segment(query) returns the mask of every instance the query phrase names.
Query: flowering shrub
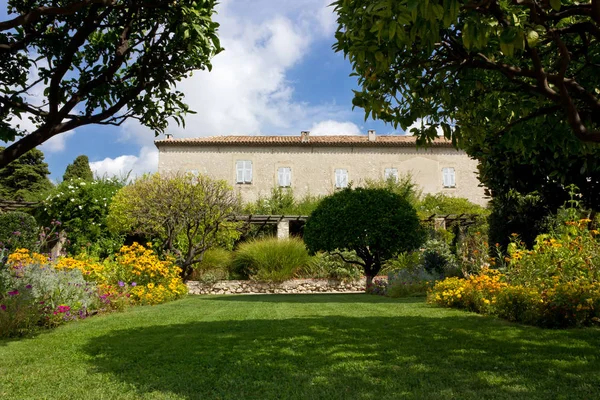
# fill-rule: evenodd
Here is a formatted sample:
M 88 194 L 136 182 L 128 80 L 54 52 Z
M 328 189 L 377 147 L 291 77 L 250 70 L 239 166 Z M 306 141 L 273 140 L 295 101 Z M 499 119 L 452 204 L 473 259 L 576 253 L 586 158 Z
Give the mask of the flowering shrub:
M 505 275 L 485 268 L 478 274 L 465 279 L 450 278 L 436 284 L 428 295 L 429 302 L 448 307 L 462 308 L 482 313 L 497 315 L 507 320 L 549 327 L 559 327 L 600 325 L 600 283 L 598 267 L 600 262 L 600 247 L 596 237 L 599 232 L 587 228 L 589 220 L 584 219 L 577 221 L 567 221 L 564 227 L 550 234 L 539 235 L 532 250 L 526 250 L 516 236 L 508 247 L 509 256 L 504 260 L 507 266 Z
M 114 179 L 87 181 L 80 179 L 76 179 L 63 182 L 54 188 L 39 208 L 40 220 L 49 223 L 50 220 L 57 219 L 62 222 L 61 229 L 66 230 L 69 240 L 67 248 L 69 254 L 78 254 L 83 250 L 103 257 L 115 253 L 123 242 L 119 236 L 109 232 L 106 226 L 106 218 L 113 195 L 124 185 L 121 181 Z
M 110 274 L 113 284 L 129 286 L 132 300 L 140 304 L 157 304 L 178 298 L 187 293 L 187 288 L 180 277 L 181 269 L 173 264 L 171 260 L 161 261 L 148 244 L 146 248 L 134 242 L 131 246 L 123 246 L 117 256 L 114 263 L 110 264 L 112 270 Z
M 492 264 L 492 261 L 489 256 L 489 251 L 487 239 L 487 235 L 481 233 L 481 231 L 476 231 L 474 232 L 467 232 L 464 238 L 457 244 L 457 256 L 462 272 L 463 276 L 468 276 L 473 273 L 477 275 L 482 267 Z
M 376 295 L 380 295 L 382 296 L 386 294 L 387 290 L 388 282 L 384 279 L 379 278 L 375 278 L 372 283 L 368 284 L 367 285 L 366 289 L 366 293 Z
M 408 267 L 390 272 L 388 275 L 388 283 L 386 295 L 390 297 L 402 297 L 418 295 L 425 295 L 435 281 L 442 277 L 438 274 L 427 272 L 421 265 L 415 265 L 417 266 Z
M 42 326 L 51 327 L 69 320 L 84 318 L 101 310 L 101 304 L 95 284 L 85 281 L 79 270 L 65 271 L 56 270 L 47 264 L 33 261 L 38 256 L 34 254 L 25 259 L 21 250 L 18 263 L 12 263 L 10 267 L 3 269 L 0 274 L 0 336 L 22 335 L 28 332 L 36 326 Z

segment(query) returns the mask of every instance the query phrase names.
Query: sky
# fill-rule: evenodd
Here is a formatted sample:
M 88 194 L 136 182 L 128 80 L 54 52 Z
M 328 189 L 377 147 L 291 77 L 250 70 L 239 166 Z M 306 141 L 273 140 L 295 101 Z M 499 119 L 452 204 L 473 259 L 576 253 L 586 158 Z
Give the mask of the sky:
M 219 34 L 224 51 L 214 58 L 212 72 L 200 71 L 178 83 L 177 89 L 185 93 L 185 100 L 196 113 L 186 116 L 186 128 L 172 124 L 167 131 L 176 138 L 224 135 L 281 135 L 298 134 L 304 130 L 311 131 L 311 135 L 366 134 L 367 130 L 374 129 L 380 134 L 403 134 L 380 121 L 364 120 L 364 111 L 358 108 L 352 111 L 352 89 L 357 89 L 356 77 L 350 77 L 351 67 L 347 59 L 332 50 L 337 18 L 329 5 L 332 0 L 221 0 L 215 18 L 220 23 Z M 52 181 L 60 181 L 67 165 L 82 153 L 89 157 L 92 169 L 99 176 L 124 176 L 129 173 L 133 176 L 157 170 L 158 152 L 153 142 L 156 138 L 154 132 L 134 121 L 129 121 L 119 127 L 88 125 L 55 137 L 40 146 L 50 167 Z M 6 0 L 0 0 L 0 20 L 6 19 Z

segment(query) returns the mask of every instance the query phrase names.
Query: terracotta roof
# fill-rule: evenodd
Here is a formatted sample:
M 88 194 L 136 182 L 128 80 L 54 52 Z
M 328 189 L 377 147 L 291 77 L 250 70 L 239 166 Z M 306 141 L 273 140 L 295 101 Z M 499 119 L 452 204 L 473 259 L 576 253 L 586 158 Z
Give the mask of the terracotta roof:
M 412 136 L 388 135 L 390 136 L 377 135 L 375 141 L 369 141 L 368 136 L 364 135 L 326 136 L 318 136 L 309 136 L 307 141 L 302 141 L 301 136 L 218 136 L 194 138 L 166 139 L 156 140 L 154 144 L 158 147 L 165 145 L 182 146 L 221 146 L 225 145 L 272 146 L 354 146 L 377 147 L 381 146 L 388 147 L 412 147 L 416 145 L 416 137 Z M 451 141 L 441 138 L 433 141 L 432 146 L 437 147 L 452 147 Z

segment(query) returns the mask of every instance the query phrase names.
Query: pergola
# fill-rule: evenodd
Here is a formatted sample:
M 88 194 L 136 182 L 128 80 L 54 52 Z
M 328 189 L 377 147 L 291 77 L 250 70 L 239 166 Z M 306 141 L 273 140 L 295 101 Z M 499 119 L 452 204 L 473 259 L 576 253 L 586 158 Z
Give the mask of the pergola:
M 304 224 L 310 216 L 304 215 L 253 215 L 249 215 L 237 215 L 232 218 L 233 221 L 240 221 L 249 224 L 260 225 L 260 229 L 267 225 L 277 225 L 277 237 L 281 239 L 289 237 L 289 233 L 290 223 L 297 221 Z M 452 226 L 467 227 L 476 223 L 480 216 L 476 214 L 434 214 L 420 220 L 424 223 L 433 224 L 434 229 L 446 229 L 447 226 Z

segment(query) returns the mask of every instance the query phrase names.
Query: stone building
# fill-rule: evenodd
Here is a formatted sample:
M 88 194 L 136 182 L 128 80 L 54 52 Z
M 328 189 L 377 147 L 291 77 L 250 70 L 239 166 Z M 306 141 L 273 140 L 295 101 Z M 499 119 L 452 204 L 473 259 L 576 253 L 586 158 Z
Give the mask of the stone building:
M 224 136 L 175 139 L 168 135 L 166 139 L 154 141 L 160 153 L 158 169 L 161 173 L 178 171 L 207 174 L 212 177 L 227 180 L 241 195 L 243 200 L 249 202 L 256 200 L 260 196 L 268 196 L 273 187 L 292 188 L 297 198 L 306 194 L 327 195 L 352 183 L 357 186 L 366 179 L 394 178 L 406 173 L 412 174 L 414 180 L 422 189 L 424 193 L 443 193 L 453 196 L 464 197 L 477 204 L 485 205 L 487 201 L 476 174 L 477 161 L 470 158 L 464 152 L 454 149 L 450 142 L 443 139 L 436 140 L 428 148 L 417 148 L 414 136 L 377 136 L 373 130 L 366 136 L 312 136 L 307 132 L 302 132 L 300 136 Z

